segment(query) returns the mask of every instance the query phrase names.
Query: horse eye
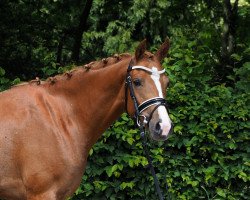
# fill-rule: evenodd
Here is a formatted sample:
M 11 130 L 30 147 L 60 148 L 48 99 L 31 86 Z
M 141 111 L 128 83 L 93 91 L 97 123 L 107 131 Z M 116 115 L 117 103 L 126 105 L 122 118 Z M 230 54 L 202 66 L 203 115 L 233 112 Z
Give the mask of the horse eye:
M 141 80 L 137 78 L 133 80 L 134 85 L 137 87 L 141 86 L 142 84 Z

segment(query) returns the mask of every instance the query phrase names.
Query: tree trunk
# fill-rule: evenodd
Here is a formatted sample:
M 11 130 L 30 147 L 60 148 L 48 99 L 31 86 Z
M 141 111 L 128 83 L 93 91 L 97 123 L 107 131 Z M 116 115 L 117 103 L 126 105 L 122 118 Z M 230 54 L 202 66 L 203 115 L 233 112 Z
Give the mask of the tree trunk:
M 75 33 L 73 49 L 72 50 L 72 59 L 74 62 L 78 62 L 79 60 L 79 56 L 81 47 L 81 43 L 83 32 L 86 31 L 87 27 L 86 27 L 88 16 L 89 16 L 93 1 L 94 0 L 87 0 L 84 8 L 82 13 L 80 17 L 80 20 L 78 28 Z
M 62 52 L 63 48 L 63 47 L 66 37 L 67 36 L 63 33 L 60 39 L 57 49 L 57 57 L 56 62 L 60 65 L 62 65 L 62 54 L 63 50 Z
M 221 60 L 221 64 L 222 68 L 221 73 L 221 78 L 224 79 L 233 72 L 233 62 L 231 58 L 231 56 L 235 51 L 236 25 L 237 25 L 238 5 L 238 0 L 235 0 L 234 4 L 232 5 L 230 1 L 231 0 L 223 0 L 224 17 L 223 15 L 223 17 L 224 21 L 222 33 L 222 39 Z

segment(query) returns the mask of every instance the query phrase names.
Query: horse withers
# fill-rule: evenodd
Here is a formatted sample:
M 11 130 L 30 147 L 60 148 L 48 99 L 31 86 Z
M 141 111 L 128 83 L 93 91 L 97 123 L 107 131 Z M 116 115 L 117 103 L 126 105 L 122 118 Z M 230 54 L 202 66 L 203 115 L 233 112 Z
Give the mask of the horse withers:
M 156 140 L 166 140 L 170 132 L 171 124 L 163 99 L 166 95 L 166 88 L 169 81 L 160 63 L 165 56 L 169 48 L 168 38 L 160 47 L 154 55 L 146 50 L 146 41 L 141 42 L 136 50 L 135 55 L 123 54 L 97 61 L 64 74 L 53 77 L 43 82 L 36 80 L 17 86 L 0 93 L 0 198 L 10 200 L 60 200 L 65 199 L 72 195 L 79 185 L 85 169 L 89 150 L 107 128 L 126 110 L 132 116 L 137 113 L 137 121 L 139 125 L 144 124 L 149 130 L 151 137 Z M 139 110 L 134 107 L 135 102 L 139 105 Z M 128 85 L 128 78 L 131 84 Z

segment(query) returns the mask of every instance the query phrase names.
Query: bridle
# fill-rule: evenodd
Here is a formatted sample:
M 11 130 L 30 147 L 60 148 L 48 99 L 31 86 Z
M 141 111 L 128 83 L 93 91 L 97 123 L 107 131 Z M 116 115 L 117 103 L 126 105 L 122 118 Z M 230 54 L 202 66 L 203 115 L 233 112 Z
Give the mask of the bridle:
M 158 71 L 156 67 L 152 67 L 152 69 L 148 68 L 144 66 L 132 66 L 132 60 L 131 60 L 127 69 L 126 79 L 125 86 L 125 109 L 128 114 L 129 114 L 128 109 L 128 90 L 129 88 L 130 96 L 132 99 L 134 104 L 135 112 L 134 118 L 138 127 L 139 128 L 143 146 L 147 160 L 148 160 L 150 169 L 153 176 L 154 181 L 156 190 L 159 198 L 160 200 L 164 200 L 164 198 L 161 191 L 159 181 L 156 175 L 151 156 L 150 155 L 147 147 L 147 143 L 145 135 L 145 126 L 148 126 L 150 121 L 152 118 L 153 114 L 157 109 L 160 106 L 165 106 L 168 111 L 167 104 L 165 99 L 161 97 L 157 97 L 151 98 L 143 102 L 139 105 L 134 91 L 131 74 L 129 73 L 133 70 L 143 70 L 150 73 L 155 76 L 159 76 L 165 72 L 165 69 L 160 71 Z M 152 106 L 155 106 L 148 117 L 142 114 L 143 111 L 147 109 Z M 168 188 L 166 185 L 166 189 L 168 193 Z M 170 199 L 169 193 L 168 195 L 168 199 Z M 143 117 L 143 120 L 139 119 Z
M 148 126 L 150 121 L 152 118 L 153 114 L 157 109 L 160 106 L 165 106 L 167 109 L 167 104 L 165 99 L 161 97 L 156 97 L 146 100 L 140 104 L 139 104 L 135 95 L 134 89 L 133 87 L 132 78 L 130 72 L 133 70 L 143 70 L 147 72 L 152 74 L 154 76 L 160 76 L 160 75 L 165 73 L 165 69 L 158 71 L 156 67 L 152 67 L 152 69 L 148 68 L 144 66 L 133 66 L 131 65 L 131 61 L 127 69 L 126 79 L 125 88 L 125 109 L 128 114 L 129 114 L 128 109 L 128 90 L 129 88 L 130 96 L 133 100 L 135 111 L 134 118 L 138 126 L 138 127 L 143 126 Z M 154 105 L 156 105 L 155 106 L 148 117 L 142 114 L 143 111 Z M 140 119 L 143 118 L 143 120 Z

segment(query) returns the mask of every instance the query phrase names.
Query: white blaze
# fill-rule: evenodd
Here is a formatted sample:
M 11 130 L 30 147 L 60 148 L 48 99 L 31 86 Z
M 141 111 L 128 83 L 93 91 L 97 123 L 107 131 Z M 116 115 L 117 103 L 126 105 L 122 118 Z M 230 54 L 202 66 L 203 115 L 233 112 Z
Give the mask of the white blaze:
M 158 111 L 159 119 L 163 120 L 162 121 L 160 124 L 162 131 L 162 135 L 168 135 L 169 132 L 171 128 L 171 121 L 167 112 L 166 108 L 163 106 L 159 106 L 157 110 Z M 159 97 L 164 98 L 163 96 L 162 89 L 160 81 L 160 76 L 159 72 L 156 67 L 152 67 L 152 73 L 151 77 L 153 80 L 155 84 L 159 94 Z

